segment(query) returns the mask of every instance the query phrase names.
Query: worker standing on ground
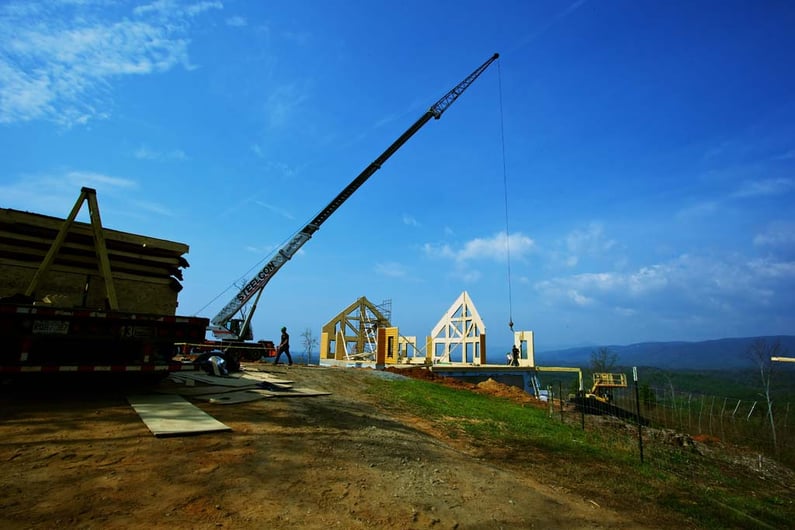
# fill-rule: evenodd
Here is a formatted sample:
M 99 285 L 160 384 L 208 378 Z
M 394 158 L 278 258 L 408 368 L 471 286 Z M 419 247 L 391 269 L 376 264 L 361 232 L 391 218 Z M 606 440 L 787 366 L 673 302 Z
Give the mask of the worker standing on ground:
M 273 365 L 278 365 L 281 354 L 284 353 L 286 354 L 289 366 L 292 366 L 293 363 L 289 349 L 289 335 L 286 327 L 281 327 L 281 340 L 277 351 L 277 355 Z

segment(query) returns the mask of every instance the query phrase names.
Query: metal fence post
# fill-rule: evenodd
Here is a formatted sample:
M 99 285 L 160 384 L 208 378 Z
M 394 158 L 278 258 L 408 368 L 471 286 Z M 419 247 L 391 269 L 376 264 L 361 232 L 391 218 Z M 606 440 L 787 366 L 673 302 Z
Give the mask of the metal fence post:
M 635 390 L 636 408 L 637 419 L 638 429 L 638 439 L 640 455 L 640 459 L 641 465 L 644 461 L 643 451 L 642 428 L 639 393 L 638 382 L 638 376 L 637 367 L 633 367 L 633 377 Z

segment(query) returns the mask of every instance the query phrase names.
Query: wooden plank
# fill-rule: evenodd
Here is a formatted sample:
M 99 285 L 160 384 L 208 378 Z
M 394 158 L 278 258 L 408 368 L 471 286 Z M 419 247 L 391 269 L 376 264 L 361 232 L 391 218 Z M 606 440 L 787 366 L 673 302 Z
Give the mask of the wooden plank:
M 176 394 L 184 396 L 198 397 L 200 396 L 213 395 L 236 392 L 240 391 L 240 388 L 235 387 L 212 385 L 203 385 L 199 386 L 184 386 L 167 389 L 158 389 L 157 392 L 167 394 Z M 252 388 L 256 388 L 254 385 Z
M 263 389 L 252 389 L 247 391 L 249 392 L 276 397 L 309 397 L 331 395 L 331 392 L 320 391 L 308 388 L 293 388 L 283 391 L 278 391 Z
M 161 249 L 184 254 L 190 250 L 187 244 L 129 233 L 105 228 L 105 238 L 134 245 L 138 245 Z M 0 222 L 7 223 L 29 224 L 29 225 L 58 231 L 65 220 L 49 216 L 10 209 L 0 208 Z M 74 232 L 91 237 L 91 226 L 86 223 L 75 221 L 70 229 Z
M 173 275 L 182 275 L 179 266 L 173 259 L 168 262 L 158 261 L 154 262 L 147 259 L 138 262 L 119 259 L 110 252 L 110 265 L 113 270 L 113 277 L 117 277 L 119 272 L 125 272 L 129 274 L 145 276 L 166 277 Z M 77 253 L 65 252 L 63 251 L 56 257 L 52 267 L 59 265 L 66 267 L 80 268 L 88 272 L 97 272 L 99 264 L 95 255 L 86 253 Z M 0 243 L 0 252 L 8 256 L 13 256 L 16 260 L 27 264 L 31 267 L 37 267 L 46 254 L 41 249 L 25 248 Z
M 291 385 L 294 383 L 292 380 L 282 379 L 274 376 L 268 373 L 262 372 L 251 372 L 247 371 L 240 374 L 239 379 L 248 379 L 256 382 L 265 381 L 276 384 L 283 385 Z
M 127 398 L 129 403 L 138 414 L 155 437 L 193 434 L 231 430 L 230 428 L 178 395 L 172 394 L 152 394 L 150 395 L 132 395 Z
M 6 230 L 0 224 L 0 240 L 6 240 L 12 244 L 0 245 L 0 248 L 9 252 L 25 250 L 25 253 L 33 255 L 39 262 L 45 254 L 47 249 L 52 243 L 52 237 L 47 237 L 16 233 Z M 162 263 L 164 267 L 186 267 L 184 259 L 175 254 L 161 255 L 148 254 L 140 251 L 136 252 L 108 248 L 108 253 L 112 260 L 139 261 Z M 62 250 L 69 250 L 71 255 L 82 253 L 89 254 L 93 253 L 93 246 L 89 244 L 80 244 L 66 240 L 62 246 Z
M 248 402 L 271 398 L 274 396 L 265 395 L 247 391 L 237 391 L 233 392 L 213 395 L 203 396 L 200 399 L 207 399 L 210 403 L 215 404 L 228 405 Z
M 256 381 L 241 378 L 229 377 L 223 377 L 210 375 L 199 372 L 185 372 L 180 375 L 184 378 L 212 385 L 241 388 L 242 387 L 256 387 Z
M 144 276 L 121 272 L 113 272 L 114 278 L 119 279 L 165 285 L 170 284 L 177 281 L 169 277 L 165 276 L 158 277 L 154 276 Z M 51 268 L 51 272 L 58 272 L 71 273 L 83 275 L 92 273 L 98 276 L 96 268 L 90 269 L 59 264 L 60 263 L 54 263 Z M 34 270 L 37 265 L 33 262 L 4 258 L 0 258 L 0 265 L 7 266 L 16 266 L 25 269 Z

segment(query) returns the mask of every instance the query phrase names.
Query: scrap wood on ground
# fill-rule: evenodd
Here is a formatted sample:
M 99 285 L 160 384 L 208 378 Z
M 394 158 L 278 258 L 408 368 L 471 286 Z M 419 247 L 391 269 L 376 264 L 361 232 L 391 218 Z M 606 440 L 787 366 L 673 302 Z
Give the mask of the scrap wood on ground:
M 214 404 L 234 404 L 272 397 L 302 397 L 330 395 L 330 392 L 320 391 L 312 389 L 294 387 L 293 381 L 277 377 L 265 372 L 250 372 L 246 371 L 232 376 L 216 376 L 195 372 L 186 372 L 172 375 L 168 378 L 173 382 L 185 384 L 182 386 L 173 386 L 159 391 L 179 394 L 209 401 Z
M 127 397 L 129 402 L 145 424 L 155 436 L 173 436 L 183 434 L 193 434 L 231 429 L 185 399 L 190 398 L 207 401 L 212 404 L 228 405 L 278 397 L 304 397 L 330 395 L 330 393 L 307 388 L 296 388 L 293 381 L 280 378 L 261 372 L 246 372 L 233 376 L 220 377 L 197 372 L 183 372 L 170 375 L 165 384 L 149 395 L 137 395 Z

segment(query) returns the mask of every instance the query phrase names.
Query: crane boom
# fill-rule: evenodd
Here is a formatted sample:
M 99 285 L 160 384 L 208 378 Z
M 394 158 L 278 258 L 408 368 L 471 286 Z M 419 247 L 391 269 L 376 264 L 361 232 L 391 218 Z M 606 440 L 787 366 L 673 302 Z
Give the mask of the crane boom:
M 321 211 L 280 249 L 276 253 L 274 257 L 269 261 L 211 321 L 212 326 L 223 327 L 257 292 L 262 290 L 279 269 L 306 243 L 325 221 L 407 141 L 432 118 L 439 119 L 447 109 L 483 72 L 493 62 L 498 58 L 499 54 L 495 54 L 447 93 L 433 105 L 377 158 L 371 163 L 352 181 Z M 224 329 L 225 334 L 229 336 L 229 331 Z

